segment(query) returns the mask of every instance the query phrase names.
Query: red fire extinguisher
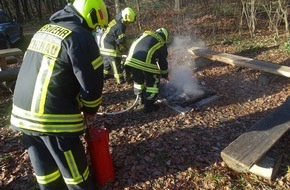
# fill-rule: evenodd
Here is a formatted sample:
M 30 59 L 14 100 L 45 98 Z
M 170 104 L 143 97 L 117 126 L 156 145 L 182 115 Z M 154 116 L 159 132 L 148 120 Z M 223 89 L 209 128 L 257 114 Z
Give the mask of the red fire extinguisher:
M 110 182 L 114 181 L 114 171 L 112 158 L 109 149 L 109 131 L 105 128 L 88 127 L 88 131 L 85 136 L 88 146 L 88 150 L 93 170 L 94 176 L 98 184 L 98 185 L 103 186 L 108 182 Z

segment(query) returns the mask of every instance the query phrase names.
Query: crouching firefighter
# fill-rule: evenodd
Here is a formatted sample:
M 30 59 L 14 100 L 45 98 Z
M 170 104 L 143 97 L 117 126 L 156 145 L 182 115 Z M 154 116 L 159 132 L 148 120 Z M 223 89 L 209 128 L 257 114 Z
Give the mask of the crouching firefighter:
M 44 26 L 38 31 L 34 35 L 25 54 L 20 70 L 16 84 L 13 100 L 13 105 L 11 117 L 11 128 L 16 131 L 22 132 L 22 140 L 27 149 L 34 171 L 38 184 L 42 190 L 56 190 L 67 189 L 90 190 L 95 189 L 86 158 L 85 151 L 80 136 L 84 133 L 83 118 L 91 121 L 98 109 L 102 100 L 103 78 L 103 61 L 99 52 L 98 47 L 92 34 L 92 30 L 97 26 L 103 26 L 108 24 L 108 15 L 106 6 L 102 0 L 74 0 L 73 4 L 68 4 L 61 10 L 57 12 L 50 17 L 50 23 Z
M 132 74 L 133 79 L 134 83 L 134 93 L 140 97 L 141 102 L 144 106 L 143 111 L 147 113 L 154 111 L 158 109 L 158 105 L 154 104 L 158 95 L 159 84 L 160 82 L 160 77 L 168 79 L 168 64 L 167 59 L 168 53 L 167 48 L 168 36 L 168 32 L 165 28 L 161 28 L 155 31 L 146 31 L 133 42 L 130 48 L 129 53 L 127 57 L 125 62 L 125 66 Z

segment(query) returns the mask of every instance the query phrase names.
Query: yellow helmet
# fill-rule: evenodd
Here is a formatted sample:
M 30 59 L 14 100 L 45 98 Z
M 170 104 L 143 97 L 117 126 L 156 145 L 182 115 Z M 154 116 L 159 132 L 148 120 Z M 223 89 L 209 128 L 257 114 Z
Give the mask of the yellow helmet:
M 73 5 L 74 7 L 79 13 L 86 21 L 89 27 L 93 29 L 97 26 L 103 27 L 107 25 L 108 23 L 108 13 L 107 8 L 103 0 L 74 0 Z
M 123 21 L 130 22 L 135 22 L 136 18 L 135 12 L 129 7 L 128 7 L 121 11 L 122 15 Z
M 168 31 L 164 28 L 160 28 L 156 30 L 157 33 L 165 35 L 164 36 L 165 43 L 169 42 L 168 41 L 168 35 L 169 37 Z

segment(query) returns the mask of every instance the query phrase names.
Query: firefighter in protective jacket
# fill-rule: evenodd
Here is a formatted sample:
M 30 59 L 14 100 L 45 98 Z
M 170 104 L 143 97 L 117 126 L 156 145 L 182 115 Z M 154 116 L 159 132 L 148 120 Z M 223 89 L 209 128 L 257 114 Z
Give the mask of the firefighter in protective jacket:
M 99 43 L 100 49 L 101 54 L 104 60 L 104 80 L 110 77 L 111 70 L 112 71 L 115 79 L 118 85 L 119 84 L 126 82 L 125 81 L 123 70 L 121 63 L 122 56 L 120 52 L 119 46 L 121 45 L 125 46 L 125 40 L 126 24 L 135 22 L 136 18 L 136 16 L 134 12 L 131 8 L 127 7 L 118 14 L 117 13 L 116 18 L 111 21 L 108 25 L 108 26 L 102 35 L 102 36 Z
M 160 81 L 160 77 L 165 78 L 167 81 L 168 75 L 168 66 L 167 57 L 168 53 L 166 44 L 168 40 L 168 32 L 165 28 L 161 28 L 155 31 L 146 31 L 132 43 L 127 57 L 125 62 L 125 66 L 132 74 L 133 79 L 134 83 L 134 93 L 140 97 L 141 101 L 144 105 L 144 112 L 148 113 L 157 110 L 158 106 L 154 104 L 158 93 L 159 85 Z
M 13 100 L 13 105 L 11 117 L 11 125 L 12 129 L 23 133 L 23 143 L 27 147 L 37 181 L 41 189 L 94 189 L 87 162 L 83 145 L 79 137 L 84 131 L 82 111 L 85 119 L 93 117 L 100 105 L 102 100 L 103 78 L 103 61 L 98 50 L 98 47 L 92 34 L 92 30 L 98 25 L 103 26 L 108 24 L 108 15 L 106 6 L 102 0 L 75 0 L 74 3 L 66 5 L 63 9 L 52 15 L 50 19 L 50 23 L 44 26 L 38 31 L 34 35 L 25 54 L 20 70 L 16 84 Z

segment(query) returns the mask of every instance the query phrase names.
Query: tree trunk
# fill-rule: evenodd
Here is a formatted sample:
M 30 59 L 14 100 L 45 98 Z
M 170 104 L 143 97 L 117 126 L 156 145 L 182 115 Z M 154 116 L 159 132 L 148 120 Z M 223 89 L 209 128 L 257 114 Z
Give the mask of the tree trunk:
M 180 11 L 180 0 L 175 0 L 174 10 L 176 11 Z
M 2 9 L 4 9 L 4 6 L 3 1 L 0 1 L 0 6 L 1 4 Z
M 136 7 L 137 13 L 140 13 L 140 5 L 139 0 L 135 0 L 136 4 Z M 140 31 L 142 30 L 140 21 L 141 20 L 137 19 L 138 27 Z M 138 16 L 137 15 L 137 17 L 138 17 Z
M 17 0 L 13 0 L 13 2 L 15 10 L 16 19 L 21 22 L 23 19 L 22 20 L 23 17 L 21 15 L 20 6 L 19 5 L 19 1 Z
M 66 0 L 59 0 L 59 5 L 60 9 L 64 7 L 67 3 L 66 4 Z
M 242 4 L 242 14 L 240 24 L 240 28 L 242 23 L 243 17 L 244 15 L 245 17 L 249 31 L 249 32 L 252 38 L 254 36 L 256 27 L 256 5 L 255 0 L 241 0 Z
M 55 12 L 57 8 L 56 9 L 56 4 L 55 0 L 50 0 L 51 2 L 52 13 L 53 12 Z
M 41 4 L 41 0 L 34 0 L 35 5 L 37 13 L 37 17 L 41 20 L 42 20 L 42 15 Z
M 287 4 L 285 0 L 278 0 L 279 8 L 282 13 L 282 18 L 284 21 L 285 27 L 285 31 L 288 36 L 289 34 L 289 29 L 288 14 L 288 8 Z
M 31 16 L 28 8 L 28 3 L 25 2 L 25 0 L 21 0 L 21 4 L 23 8 L 23 13 L 25 18 L 29 20 L 30 20 Z
M 9 3 L 5 0 L 0 0 L 3 1 L 3 8 L 6 13 L 12 17 L 13 16 L 9 6 Z
M 120 1 L 119 0 L 115 0 L 115 5 L 116 15 L 121 11 L 120 6 Z
M 45 2 L 44 3 L 47 8 L 49 12 L 53 12 L 52 6 L 52 2 L 51 4 L 50 0 L 45 0 Z

